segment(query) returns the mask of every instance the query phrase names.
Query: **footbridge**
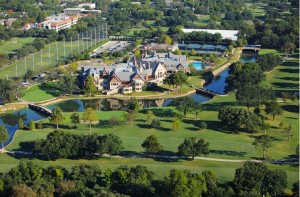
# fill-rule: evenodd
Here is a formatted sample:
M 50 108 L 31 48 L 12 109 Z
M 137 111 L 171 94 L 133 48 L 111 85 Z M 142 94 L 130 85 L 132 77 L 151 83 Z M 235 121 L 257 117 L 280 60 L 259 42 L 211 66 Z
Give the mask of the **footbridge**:
M 202 88 L 198 88 L 197 90 L 196 88 L 196 93 L 203 94 L 201 95 L 206 95 L 212 97 L 220 95 L 219 94 L 215 92 Z
M 242 50 L 254 50 L 255 52 L 260 50 L 261 49 L 261 45 L 247 45 L 243 47 Z
M 28 107 L 33 110 L 48 116 L 52 115 L 52 110 L 49 109 L 43 106 L 38 105 L 34 104 L 28 104 Z

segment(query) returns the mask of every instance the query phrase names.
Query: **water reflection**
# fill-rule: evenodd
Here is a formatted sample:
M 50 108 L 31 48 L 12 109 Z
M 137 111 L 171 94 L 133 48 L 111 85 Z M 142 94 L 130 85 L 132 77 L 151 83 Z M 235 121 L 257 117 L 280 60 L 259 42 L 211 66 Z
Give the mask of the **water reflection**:
M 124 110 L 128 110 L 127 106 L 129 100 L 121 99 L 106 98 L 104 99 L 85 99 L 81 100 L 77 99 L 75 100 L 64 101 L 60 103 L 49 106 L 50 109 L 52 109 L 56 106 L 60 107 L 64 112 L 75 112 L 73 111 L 81 112 L 85 109 L 90 107 L 96 111 L 105 111 Z M 141 107 L 143 108 L 160 107 L 167 106 L 174 100 L 172 99 L 155 99 L 151 100 L 147 99 L 138 99 L 138 103 L 139 102 Z M 202 102 L 206 101 L 210 99 L 211 98 L 200 95 L 194 94 L 193 94 L 189 96 L 191 97 L 197 102 Z
M 36 112 L 28 108 L 19 111 L 8 114 L 1 115 L 0 118 L 0 124 L 5 126 L 5 127 L 8 131 L 10 137 L 4 144 L 4 146 L 8 145 L 11 141 L 13 138 L 14 134 L 18 127 L 18 122 L 20 118 L 22 118 L 24 122 L 24 123 L 26 126 L 29 122 L 31 120 L 35 121 L 45 119 L 45 118 L 43 115 Z
M 27 114 L 23 113 L 22 114 L 19 110 L 19 112 L 8 114 L 6 114 L 2 116 L 1 117 L 2 122 L 6 125 L 13 126 L 17 124 L 20 118 L 23 119 L 24 123 L 27 119 Z

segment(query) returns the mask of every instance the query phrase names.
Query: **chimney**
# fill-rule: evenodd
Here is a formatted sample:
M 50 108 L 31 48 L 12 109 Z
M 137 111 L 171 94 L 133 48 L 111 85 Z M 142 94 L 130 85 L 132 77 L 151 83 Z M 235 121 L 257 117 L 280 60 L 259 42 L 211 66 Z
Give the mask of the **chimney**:
M 139 72 L 142 73 L 143 68 L 141 63 L 139 63 L 138 66 Z

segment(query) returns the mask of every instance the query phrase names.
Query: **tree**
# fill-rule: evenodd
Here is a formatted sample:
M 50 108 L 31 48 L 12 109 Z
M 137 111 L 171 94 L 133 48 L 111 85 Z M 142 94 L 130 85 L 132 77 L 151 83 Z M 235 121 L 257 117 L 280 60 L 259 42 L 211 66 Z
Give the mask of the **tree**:
M 163 38 L 163 43 L 166 44 L 171 44 L 173 42 L 170 36 L 166 35 L 164 35 Z
M 163 84 L 167 84 L 169 87 L 169 94 L 170 92 L 170 86 L 173 85 L 173 91 L 174 89 L 175 80 L 174 82 L 175 75 L 173 74 L 169 75 L 169 76 L 165 78 L 163 82 L 165 83 Z
M 184 155 L 189 157 L 191 156 L 194 161 L 194 156 L 199 156 L 202 154 L 204 154 L 206 157 L 209 153 L 209 143 L 204 141 L 204 139 L 200 139 L 197 141 L 195 137 L 190 137 L 192 138 L 185 138 L 184 142 L 183 143 L 179 145 L 178 150 L 179 154 Z
M 181 118 L 177 116 L 175 116 L 173 120 L 173 123 L 172 128 L 175 132 L 176 131 L 180 128 L 181 124 Z
M 79 65 L 78 64 L 77 62 L 73 62 L 66 67 L 66 72 L 72 75 L 76 73 Z
M 4 79 L 0 79 L 0 97 L 2 101 L 6 103 L 7 102 L 11 102 L 17 99 L 20 95 L 20 90 L 19 86 L 15 85 L 16 84 L 10 81 L 11 80 Z
M 38 129 L 42 129 L 43 127 L 43 123 L 44 122 L 40 121 L 38 123 L 38 127 L 37 125 Z
M 195 173 L 191 173 L 191 172 L 187 170 L 183 171 L 175 169 L 171 170 L 169 175 L 164 178 L 163 187 L 164 192 L 162 196 L 179 197 L 198 196 L 202 196 L 202 193 L 207 191 L 204 176 Z
M 135 97 L 131 97 L 127 105 L 130 110 L 138 111 L 140 109 L 140 105 L 138 101 Z
M 116 117 L 117 116 L 112 116 L 108 121 L 108 122 L 111 127 L 120 126 L 122 123 L 123 122 Z
M 89 108 L 85 109 L 85 110 L 83 114 L 83 118 L 81 118 L 85 121 L 89 122 L 90 124 L 90 131 L 91 129 L 91 123 L 97 121 L 97 117 L 95 112 L 92 108 Z
M 292 188 L 293 196 L 294 197 L 299 197 L 299 186 L 300 182 L 299 181 L 294 183 Z
M 193 98 L 191 97 L 185 96 L 187 97 L 183 97 L 175 99 L 174 100 L 172 103 L 173 107 L 174 105 L 178 111 L 183 113 L 184 117 L 185 117 L 188 112 L 192 111 L 194 106 L 195 106 Z
M 62 111 L 62 109 L 58 107 L 54 107 L 53 111 L 52 109 L 52 113 L 49 117 L 49 122 L 53 124 L 57 124 L 56 125 L 57 130 L 59 128 L 59 124 L 63 122 L 64 118 Z
M 112 154 L 117 154 L 122 150 L 123 150 L 122 142 L 120 138 L 120 137 L 117 136 L 113 134 L 106 134 L 104 137 L 103 141 L 104 147 L 104 152 L 108 153 L 110 156 L 111 159 Z
M 197 127 L 201 130 L 202 129 L 206 129 L 207 128 L 207 124 L 203 121 L 197 121 L 196 126 L 199 126 Z
M 155 116 L 152 110 L 147 110 L 147 122 L 149 123 L 153 122 L 152 121 L 155 117 Z
M 134 57 L 138 59 L 140 58 L 141 54 L 141 53 L 140 49 L 136 49 L 134 53 Z
M 288 142 L 290 142 L 290 139 L 293 135 L 293 130 L 291 124 L 287 127 L 284 127 L 281 132 L 283 136 L 287 138 Z
M 80 117 L 79 113 L 75 112 L 73 113 L 72 113 L 70 117 L 71 121 L 75 126 L 80 123 Z
M 65 95 L 69 95 L 70 96 L 74 93 L 80 90 L 77 84 L 77 79 L 75 75 L 72 75 L 68 73 L 67 73 L 65 74 L 59 78 L 57 85 L 58 90 L 59 89 L 61 94 Z
M 282 114 L 282 109 L 279 105 L 277 101 L 273 100 L 274 101 L 268 102 L 265 104 L 265 111 L 267 114 L 271 114 L 273 118 L 273 122 L 274 120 L 276 115 L 278 115 Z
M 284 194 L 284 190 L 287 186 L 287 174 L 285 171 L 276 169 L 277 170 L 267 170 L 267 171 L 264 178 L 262 186 L 262 193 L 266 194 L 268 193 L 272 196 L 282 196 L 280 195 Z
M 23 79 L 25 80 L 23 81 L 26 81 L 32 78 L 33 76 L 33 71 L 29 69 L 28 69 L 25 74 Z
M 10 196 L 15 197 L 36 197 L 37 195 L 35 191 L 30 187 L 29 187 L 25 184 L 17 184 L 19 185 L 14 185 L 12 189 L 12 195 Z
M 296 48 L 295 44 L 291 43 L 292 42 L 287 42 L 287 44 L 286 42 L 282 48 L 282 50 L 286 55 L 287 58 L 289 54 L 294 52 L 295 48 Z
M 2 144 L 2 148 L 4 148 L 4 147 L 3 143 L 7 140 L 9 139 L 9 135 L 7 129 L 2 125 L 0 125 L 0 141 Z
M 175 80 L 175 84 L 180 86 L 180 90 L 182 94 L 182 86 L 185 82 L 186 84 L 187 79 L 187 75 L 182 71 L 178 71 L 177 73 L 176 71 L 174 82 Z
M 85 79 L 84 87 L 84 91 L 90 94 L 89 95 L 90 97 L 93 95 L 91 94 L 96 92 L 97 88 L 94 81 L 93 77 L 90 75 L 89 74 L 86 80 Z
M 24 127 L 24 122 L 22 118 L 20 118 L 18 122 L 18 127 L 19 129 L 23 129 Z
M 151 154 L 154 154 L 163 150 L 163 147 L 159 142 L 156 136 L 154 135 L 150 135 L 152 136 L 147 137 L 141 145 L 146 151 L 147 152 Z
M 128 121 L 132 122 L 136 117 L 137 116 L 137 112 L 133 110 L 131 110 L 127 113 L 126 113 L 124 117 L 126 121 Z
M 33 120 L 30 120 L 29 125 L 28 126 L 29 130 L 35 130 L 35 124 Z
M 192 113 L 195 115 L 195 119 L 198 119 L 198 117 L 201 111 L 203 111 L 203 109 L 202 104 L 194 101 L 191 109 Z
M 236 94 L 236 98 L 241 104 L 246 106 L 248 109 L 248 111 L 250 107 L 258 107 L 262 104 L 274 98 L 274 93 L 272 90 L 268 89 L 261 88 L 254 84 L 245 84 L 240 86 L 239 86 Z
M 268 193 L 271 194 L 271 192 L 273 197 L 277 195 L 273 193 L 272 189 L 277 190 L 277 194 L 278 196 L 282 192 L 285 187 L 286 183 L 286 174 L 281 172 L 278 173 L 270 170 L 267 167 L 264 163 L 250 162 L 245 162 L 242 168 L 240 168 L 236 169 L 235 176 L 233 182 L 235 190 L 238 194 L 247 193 L 251 192 L 256 191 L 260 196 L 265 195 Z M 273 184 L 274 188 L 271 188 Z M 284 187 L 282 190 L 282 186 Z
M 154 128 L 159 128 L 160 127 L 160 123 L 159 119 L 153 119 L 151 123 L 151 126 Z
M 262 136 L 258 136 L 253 143 L 253 144 L 257 150 L 262 150 L 263 152 L 263 159 L 266 159 L 267 153 L 268 148 L 270 148 L 272 144 L 273 138 L 268 135 L 260 135 Z

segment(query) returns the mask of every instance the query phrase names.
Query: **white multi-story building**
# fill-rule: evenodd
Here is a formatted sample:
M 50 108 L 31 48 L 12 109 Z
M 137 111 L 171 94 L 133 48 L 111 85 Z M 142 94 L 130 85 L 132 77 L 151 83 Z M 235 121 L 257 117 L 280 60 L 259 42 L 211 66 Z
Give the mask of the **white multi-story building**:
M 64 14 L 58 14 L 60 15 L 56 15 L 48 17 L 47 17 L 45 21 L 38 24 L 38 27 L 44 29 L 53 29 L 57 31 L 61 30 L 62 29 L 70 28 L 72 25 L 77 24 L 78 21 L 81 16 L 80 15 L 68 16 Z

